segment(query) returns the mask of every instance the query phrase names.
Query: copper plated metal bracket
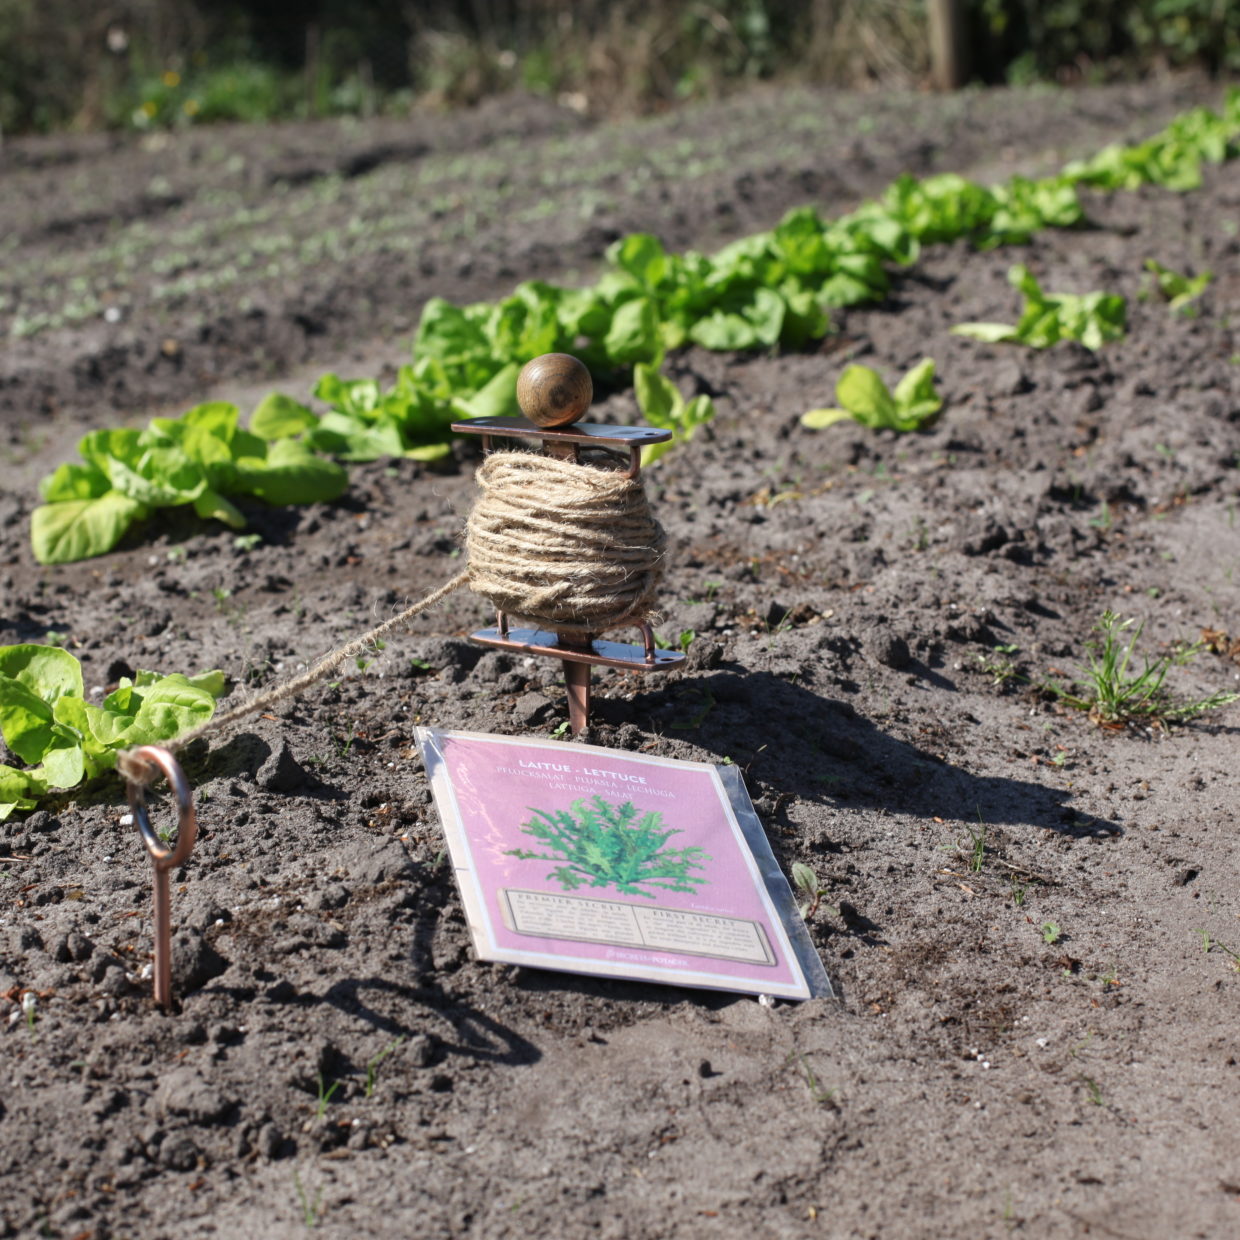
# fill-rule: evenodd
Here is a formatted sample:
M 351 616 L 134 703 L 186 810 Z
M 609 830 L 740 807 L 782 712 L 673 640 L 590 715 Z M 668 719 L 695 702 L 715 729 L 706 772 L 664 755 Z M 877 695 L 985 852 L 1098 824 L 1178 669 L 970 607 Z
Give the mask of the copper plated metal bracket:
M 573 630 L 510 629 L 506 615 L 499 611 L 495 628 L 474 632 L 470 639 L 482 645 L 510 652 L 560 658 L 564 671 L 571 733 L 576 736 L 588 726 L 591 697 L 591 667 L 604 666 L 635 672 L 663 671 L 684 661 L 683 652 L 656 649 L 651 625 L 641 623 L 642 646 L 608 641 Z M 639 478 L 642 447 L 671 439 L 670 430 L 583 423 L 554 428 L 537 425 L 525 418 L 487 417 L 452 424 L 452 431 L 482 436 L 484 453 L 490 451 L 495 437 L 541 440 L 545 454 L 579 462 L 582 447 L 628 453 L 629 464 L 625 476 L 631 479 Z
M 160 1006 L 168 1010 L 172 1004 L 170 871 L 182 865 L 190 856 L 196 839 L 197 824 L 189 784 L 179 764 L 168 750 L 154 746 L 142 746 L 132 752 L 132 758 L 155 766 L 163 773 L 175 798 L 178 816 L 176 843 L 170 848 L 166 847 L 151 825 L 145 801 L 145 786 L 131 782 L 127 785 L 127 798 L 144 844 L 152 859 L 154 874 L 154 1000 Z
M 582 447 L 596 448 L 628 455 L 629 463 L 625 476 L 633 480 L 639 477 L 642 447 L 671 440 L 672 431 L 647 427 L 614 426 L 582 422 L 558 428 L 540 426 L 523 417 L 485 417 L 453 423 L 450 429 L 457 433 L 481 436 L 484 453 L 491 451 L 493 437 L 539 439 L 547 454 L 577 460 Z

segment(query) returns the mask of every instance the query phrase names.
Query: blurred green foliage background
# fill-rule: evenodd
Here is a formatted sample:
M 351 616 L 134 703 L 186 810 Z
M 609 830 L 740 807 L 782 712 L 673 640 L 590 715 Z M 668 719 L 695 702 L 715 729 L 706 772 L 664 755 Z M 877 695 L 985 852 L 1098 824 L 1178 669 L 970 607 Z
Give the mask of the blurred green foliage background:
M 925 83 L 929 70 L 927 0 L 500 0 L 114 0 L 0 0 L 0 132 L 168 127 L 226 120 L 242 121 L 405 112 L 415 105 L 465 105 L 515 88 L 533 91 L 595 115 L 629 114 L 663 108 L 679 100 L 713 96 L 755 79 L 806 81 L 844 87 L 872 84 L 907 88 Z M 987 82 L 1102 81 L 1194 66 L 1216 75 L 1240 72 L 1240 5 L 1231 0 L 962 0 L 973 79 Z

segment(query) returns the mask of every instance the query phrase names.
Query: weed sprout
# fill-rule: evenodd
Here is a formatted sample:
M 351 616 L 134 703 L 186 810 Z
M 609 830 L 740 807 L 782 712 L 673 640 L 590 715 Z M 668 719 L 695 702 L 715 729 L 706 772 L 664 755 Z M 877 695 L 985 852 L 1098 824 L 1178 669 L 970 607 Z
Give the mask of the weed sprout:
M 369 1099 L 374 1092 L 379 1066 L 403 1044 L 405 1037 L 401 1035 L 368 1061 L 366 1067 L 366 1080 L 364 1090 L 364 1096 Z
M 299 1172 L 294 1171 L 293 1179 L 297 1196 L 302 1210 L 304 1226 L 308 1229 L 314 1229 L 318 1224 L 321 1218 L 321 1210 L 323 1194 L 323 1190 L 320 1185 L 312 1201 L 308 1195 L 301 1181 Z
M 322 1119 L 333 1096 L 340 1087 L 341 1081 L 335 1081 L 328 1087 L 322 1073 L 318 1073 L 317 1078 L 317 1084 L 318 1088 L 315 1118 Z

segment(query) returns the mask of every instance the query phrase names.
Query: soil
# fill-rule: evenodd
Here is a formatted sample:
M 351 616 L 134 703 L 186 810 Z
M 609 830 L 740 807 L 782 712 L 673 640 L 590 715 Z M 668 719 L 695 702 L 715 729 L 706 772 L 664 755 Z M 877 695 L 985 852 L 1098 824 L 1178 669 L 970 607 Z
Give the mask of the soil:
M 0 825 L 1 1236 L 469 1236 L 1224 1237 L 1240 1230 L 1240 1003 L 1235 704 L 1176 729 L 1100 729 L 1039 687 L 1077 672 L 1104 608 L 1145 623 L 1141 648 L 1157 655 L 1212 630 L 1240 633 L 1240 241 L 1240 163 L 1209 169 L 1199 191 L 1086 195 L 1090 225 L 998 251 L 929 248 L 881 306 L 844 312 L 821 345 L 783 357 L 681 351 L 667 365 L 683 390 L 712 393 L 720 415 L 646 475 L 670 544 L 662 633 L 689 646 L 687 668 L 654 679 L 598 674 L 592 744 L 740 765 L 780 863 L 811 865 L 826 892 L 808 924 L 838 997 L 768 1008 L 748 998 L 477 963 L 410 731 L 414 723 L 533 736 L 558 732 L 567 712 L 557 664 L 485 653 L 466 638 L 490 617 L 482 600 L 458 592 L 366 667 L 184 755 L 202 821 L 195 855 L 174 877 L 176 1013 L 151 1006 L 150 870 L 115 778 Z M 0 641 L 63 640 L 98 689 L 137 669 L 225 669 L 242 691 L 286 675 L 454 575 L 477 455 L 467 444 L 438 472 L 405 460 L 358 467 L 342 501 L 300 510 L 246 509 L 261 544 L 173 515 L 98 561 L 40 569 L 27 546 L 37 477 L 70 455 L 82 428 L 228 397 L 250 406 L 272 383 L 303 398 L 316 372 L 393 369 L 427 297 L 496 298 L 522 278 L 588 279 L 610 238 L 643 227 L 675 246 L 713 247 L 809 200 L 838 212 L 907 169 L 999 178 L 1142 136 L 1218 88 L 1174 79 L 1124 88 L 929 97 L 770 91 L 665 118 L 606 128 L 523 98 L 457 116 L 358 125 L 193 131 L 156 141 L 64 137 L 5 145 L 3 303 L 11 334 L 0 360 L 6 487 L 0 502 Z M 948 334 L 962 320 L 1012 321 L 1020 306 L 1004 275 L 1026 261 L 1051 290 L 1112 289 L 1129 297 L 1129 335 L 1101 352 L 986 347 Z M 936 357 L 946 409 L 918 435 L 799 426 L 854 358 L 894 380 L 925 354 Z M 1140 297 L 1145 258 L 1216 276 L 1190 316 Z M 1171 673 L 1187 698 L 1240 688 L 1235 647 L 1220 639 Z M 636 419 L 629 390 L 596 401 L 596 421 Z M 70 322 L 69 294 L 100 306 Z M 33 1028 L 18 1007 L 25 990 L 38 996 Z

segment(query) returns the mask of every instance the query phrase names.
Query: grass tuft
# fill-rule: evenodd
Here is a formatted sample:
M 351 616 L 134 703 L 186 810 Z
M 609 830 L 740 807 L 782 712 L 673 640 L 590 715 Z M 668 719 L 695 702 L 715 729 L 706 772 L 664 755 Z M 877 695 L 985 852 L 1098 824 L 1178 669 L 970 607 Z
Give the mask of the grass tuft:
M 1158 727 L 1190 721 L 1205 713 L 1236 701 L 1240 694 L 1222 691 L 1199 699 L 1175 699 L 1165 683 L 1172 668 L 1189 663 L 1204 648 L 1201 642 L 1155 657 L 1143 654 L 1139 672 L 1135 664 L 1136 649 L 1145 625 L 1131 619 L 1123 620 L 1107 609 L 1095 627 L 1096 638 L 1089 643 L 1087 662 L 1071 689 L 1048 681 L 1045 687 L 1067 706 L 1087 713 L 1091 721 L 1104 728 L 1118 730 L 1131 725 Z

